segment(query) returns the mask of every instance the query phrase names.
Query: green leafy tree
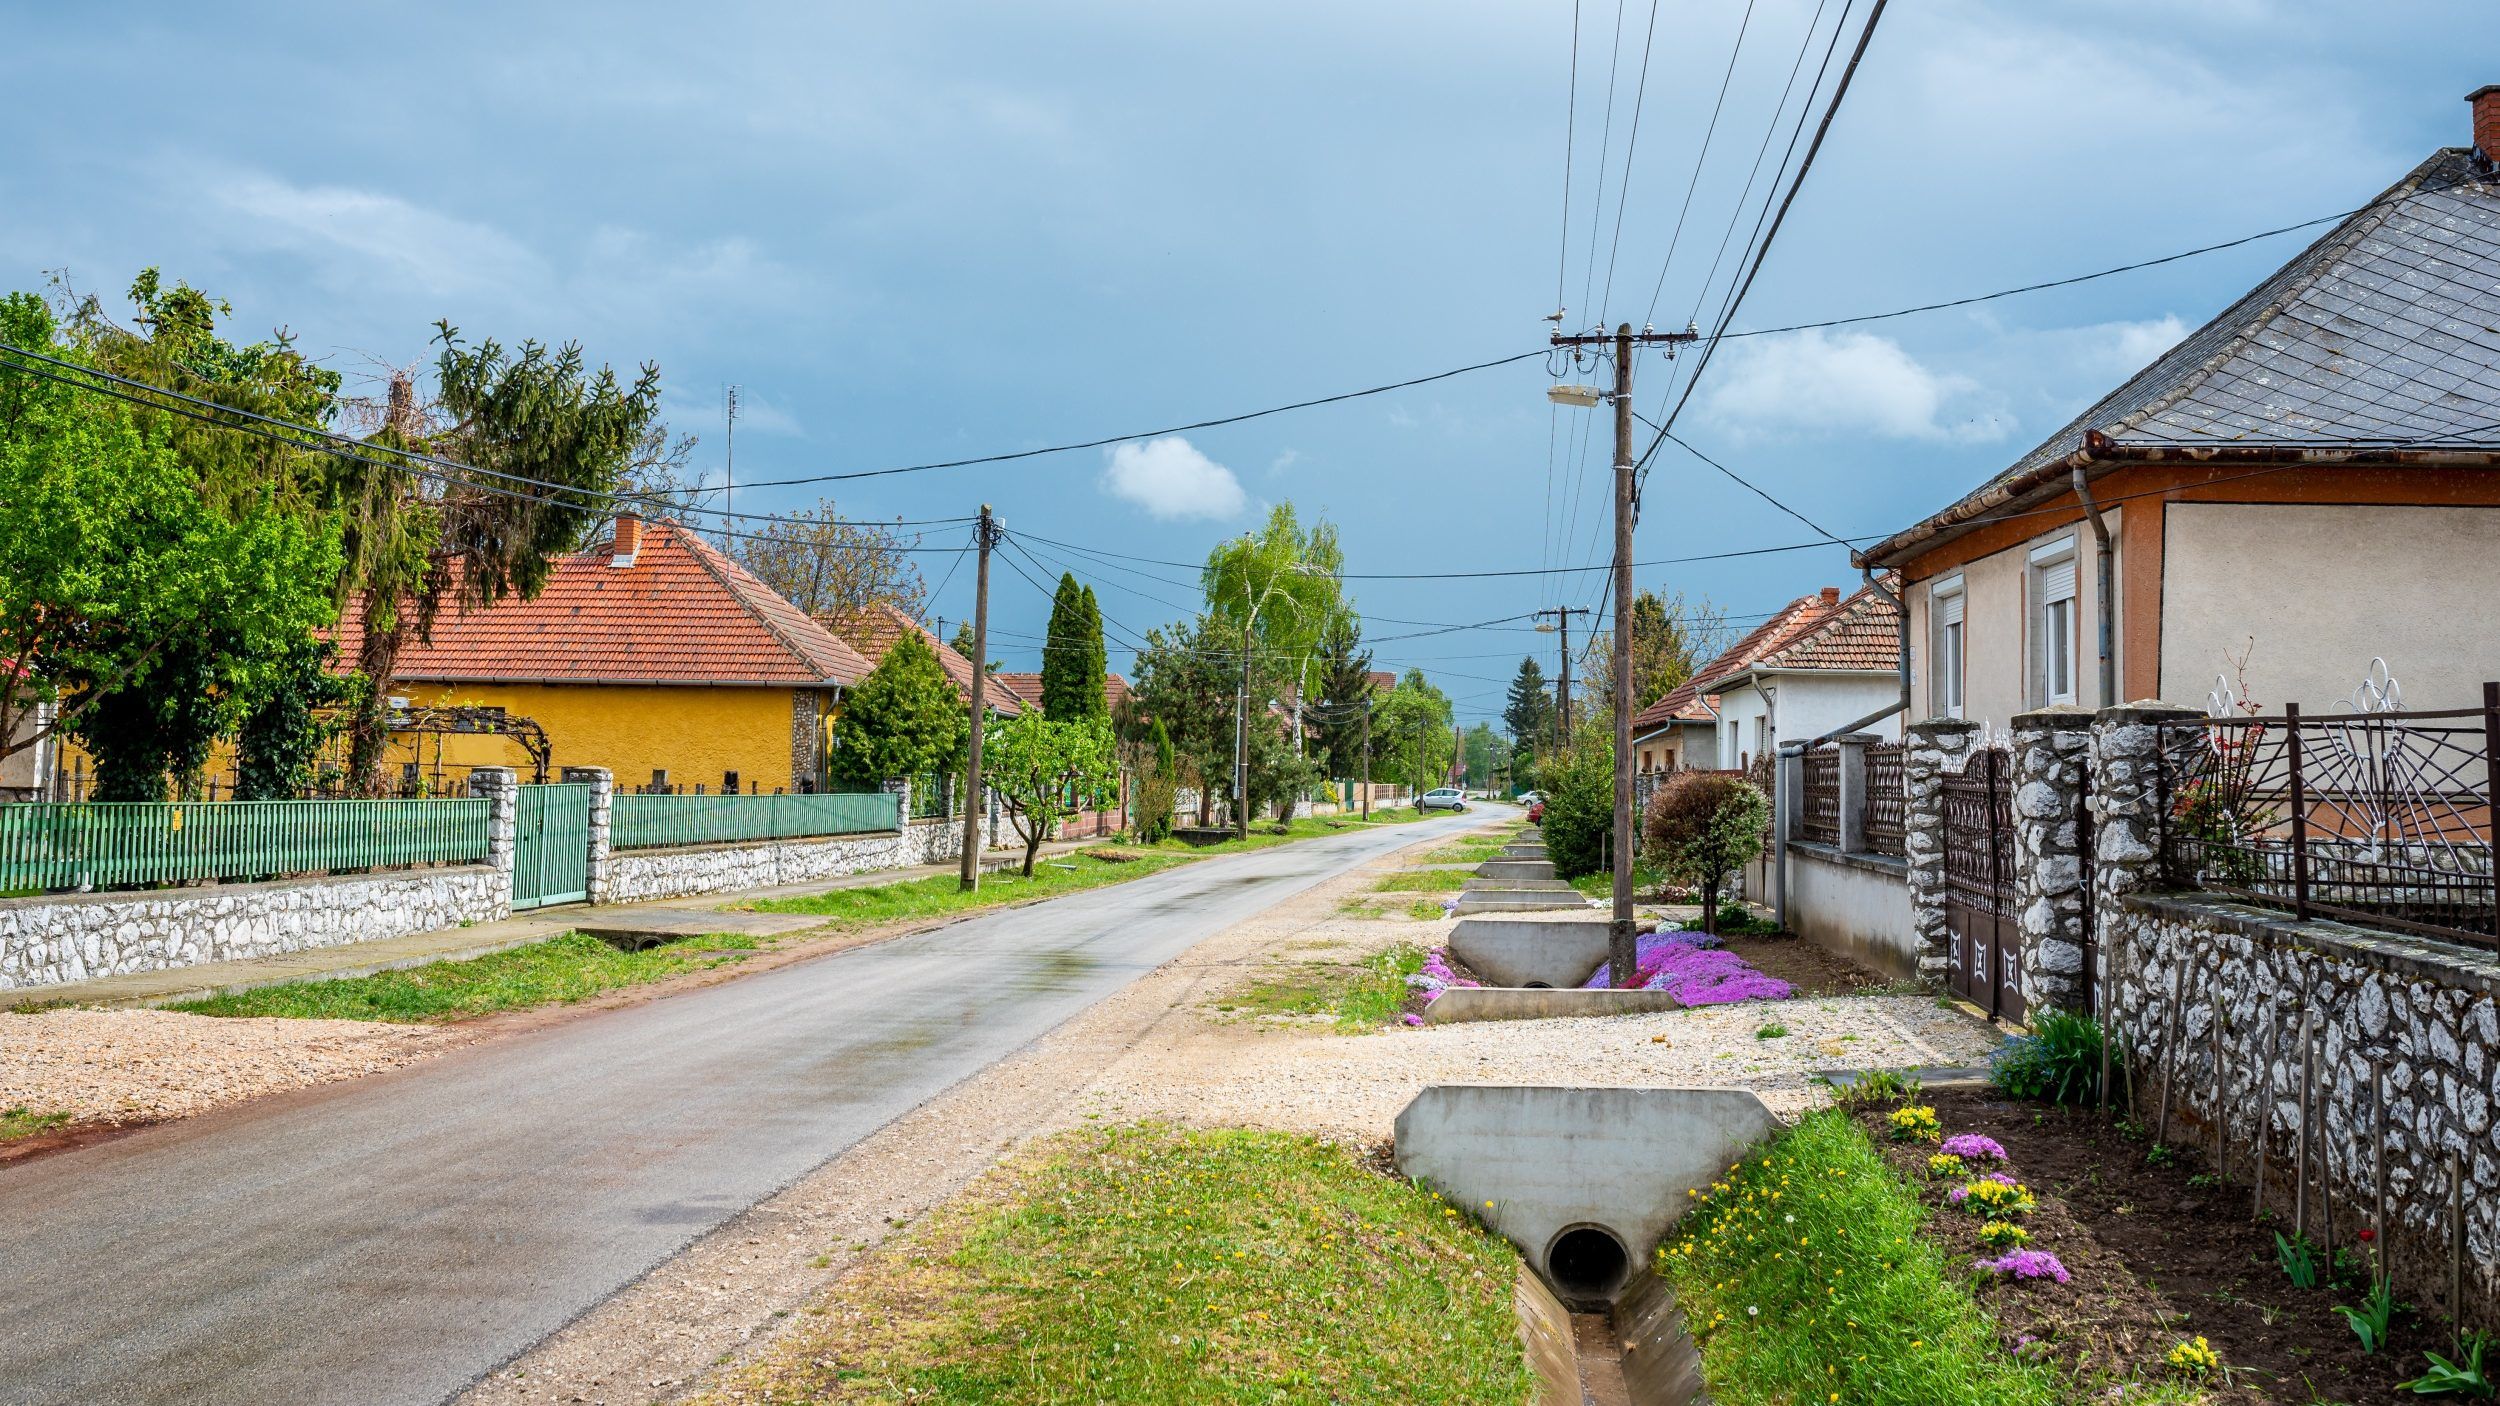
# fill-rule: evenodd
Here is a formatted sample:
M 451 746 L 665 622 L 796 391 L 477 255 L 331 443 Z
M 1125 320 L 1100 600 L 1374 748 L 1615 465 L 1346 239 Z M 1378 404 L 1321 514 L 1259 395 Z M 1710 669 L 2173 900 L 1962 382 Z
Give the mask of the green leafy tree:
M 77 740 L 98 759 L 100 794 L 113 799 L 162 799 L 169 784 L 196 793 L 211 743 L 233 725 L 244 702 L 310 633 L 336 618 L 331 589 L 340 563 L 337 526 L 304 504 L 285 450 L 249 454 L 196 435 L 196 422 L 50 380 L 0 374 L 0 498 L 10 520 L 0 535 L 0 756 L 57 733 Z M 184 287 L 167 294 L 149 273 L 133 287 L 149 337 L 114 327 L 85 299 L 65 324 L 41 297 L 20 293 L 0 301 L 0 336 L 60 360 L 280 414 L 307 413 L 327 392 L 283 346 L 231 347 L 212 332 L 219 305 Z M 31 725 L 32 710 L 55 704 L 44 727 Z
M 967 713 L 936 653 L 916 631 L 905 631 L 846 699 L 837 729 L 831 768 L 838 779 L 853 784 L 878 784 L 891 780 L 920 778 L 953 767 L 966 750 L 970 731 Z
M 1558 878 L 1573 879 L 1608 869 L 1613 835 L 1613 753 L 1608 727 L 1594 721 L 1580 729 L 1564 750 L 1541 760 L 1537 778 L 1547 803 L 1541 826 Z
M 1512 754 L 1509 742 L 1488 723 L 1481 721 L 1464 734 L 1464 754 L 1466 784 L 1474 788 L 1491 789 L 1508 770 Z
M 1337 576 L 1344 564 L 1335 527 L 1323 520 L 1303 529 L 1290 503 L 1276 504 L 1261 531 L 1219 545 L 1210 553 L 1201 575 L 1210 618 L 1217 622 L 1234 653 L 1239 724 L 1244 734 L 1269 699 L 1287 695 L 1293 700 L 1294 748 L 1301 751 L 1300 714 L 1325 632 L 1344 607 Z M 1248 809 L 1238 808 L 1235 823 L 1246 826 Z
M 1175 754 L 1173 773 L 1176 785 L 1191 786 L 1197 793 L 1197 822 L 1202 826 L 1210 822 L 1212 801 L 1219 790 L 1230 791 L 1235 654 L 1226 648 L 1206 617 L 1193 620 L 1149 629 L 1135 661 L 1135 704 L 1140 716 L 1162 725 Z
M 1701 892 L 1705 931 L 1715 932 L 1719 896 L 1729 877 L 1759 855 L 1770 812 L 1762 790 L 1741 778 L 1701 772 L 1678 772 L 1669 777 L 1653 797 L 1644 820 L 1645 853 L 1673 879 L 1696 885 Z
M 1344 779 L 1356 779 L 1361 773 L 1366 708 L 1372 703 L 1375 686 L 1371 676 L 1372 654 L 1361 648 L 1360 618 L 1351 610 L 1338 611 L 1323 634 L 1316 676 L 1319 684 L 1316 711 L 1320 742 L 1330 775 Z
M 1372 726 L 1376 754 L 1386 778 L 1406 782 L 1419 794 L 1444 783 L 1455 749 L 1450 701 L 1417 669 L 1411 669 L 1375 706 Z
M 1725 612 L 1705 598 L 1689 601 L 1680 593 L 1665 597 L 1644 590 L 1634 597 L 1631 621 L 1635 710 L 1650 705 L 1691 677 L 1694 672 L 1723 649 L 1730 633 Z M 1590 716 L 1603 717 L 1611 714 L 1613 694 L 1613 641 L 1611 631 L 1593 632 L 1581 660 L 1582 690 Z
M 1555 714 L 1554 697 L 1541 668 L 1533 657 L 1523 658 L 1509 686 L 1503 718 L 1516 752 L 1527 754 L 1537 753 L 1552 745 Z
M 1290 822 L 1304 794 L 1318 783 L 1321 769 L 1315 760 L 1293 748 L 1272 713 L 1254 717 L 1247 738 L 1246 768 L 1250 794 L 1250 812 L 1272 810 L 1280 824 Z
M 352 699 L 353 683 L 331 671 L 336 649 L 327 642 L 309 636 L 298 640 L 280 665 L 266 673 L 248 699 L 236 733 L 237 799 L 284 799 L 296 797 L 319 782 L 317 758 L 337 730 L 329 711 Z
M 1163 719 L 1155 717 L 1148 722 L 1132 800 L 1132 818 L 1141 842 L 1151 844 L 1170 836 L 1177 800 L 1177 752 Z
M 1057 589 L 1042 651 L 1040 707 L 1045 715 L 1064 722 L 1108 713 L 1104 690 L 1107 664 L 1099 609 L 1089 587 L 1081 587 L 1071 574 L 1063 574 Z
M 983 742 L 983 779 L 997 793 L 1011 825 L 1025 845 L 1022 873 L 1032 875 L 1040 848 L 1070 813 L 1098 806 L 1117 787 L 1116 745 L 1107 719 L 1097 716 L 1066 722 L 1052 720 L 1036 709 L 1009 718 L 991 720 Z

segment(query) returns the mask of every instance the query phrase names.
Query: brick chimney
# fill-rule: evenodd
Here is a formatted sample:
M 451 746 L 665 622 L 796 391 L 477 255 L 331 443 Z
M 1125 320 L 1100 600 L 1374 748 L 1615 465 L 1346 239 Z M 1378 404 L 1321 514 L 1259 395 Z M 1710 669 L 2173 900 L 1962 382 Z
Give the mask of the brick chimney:
M 2486 168 L 2500 159 L 2500 84 L 2487 84 L 2467 96 L 2472 115 L 2471 122 L 2473 147 Z
M 1826 585 L 1820 589 L 1820 597 L 1823 607 L 1828 610 L 1838 605 L 1841 595 L 1839 587 Z
M 639 516 L 631 514 L 620 514 L 615 520 L 611 562 L 611 568 L 631 568 L 635 563 L 642 538 L 643 523 Z

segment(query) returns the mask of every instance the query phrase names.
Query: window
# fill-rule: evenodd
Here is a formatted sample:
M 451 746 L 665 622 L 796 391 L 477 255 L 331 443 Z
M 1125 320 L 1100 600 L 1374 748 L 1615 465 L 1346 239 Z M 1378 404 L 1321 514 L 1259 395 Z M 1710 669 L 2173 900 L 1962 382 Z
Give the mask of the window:
M 1932 713 L 1949 718 L 1963 718 L 1965 707 L 1965 599 L 1962 577 L 1956 576 L 1935 585 L 1930 591 L 1931 657 L 1929 700 Z
M 2076 697 L 2078 633 L 2076 541 L 2071 536 L 2035 549 L 2030 556 L 2031 612 L 2031 700 L 2034 705 L 2072 704 Z

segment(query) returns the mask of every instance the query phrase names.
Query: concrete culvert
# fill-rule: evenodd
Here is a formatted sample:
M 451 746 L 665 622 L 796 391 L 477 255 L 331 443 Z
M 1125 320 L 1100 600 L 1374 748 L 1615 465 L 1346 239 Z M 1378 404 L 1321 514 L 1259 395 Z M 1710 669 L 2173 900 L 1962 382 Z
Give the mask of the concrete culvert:
M 1585 1224 L 1568 1227 L 1556 1236 L 1546 1253 L 1547 1278 L 1565 1301 L 1604 1301 L 1610 1299 L 1623 1285 L 1630 1269 L 1628 1252 L 1621 1238 L 1603 1226 Z
M 1553 989 L 1550 983 L 1539 981 L 1530 981 L 1524 984 L 1524 989 Z

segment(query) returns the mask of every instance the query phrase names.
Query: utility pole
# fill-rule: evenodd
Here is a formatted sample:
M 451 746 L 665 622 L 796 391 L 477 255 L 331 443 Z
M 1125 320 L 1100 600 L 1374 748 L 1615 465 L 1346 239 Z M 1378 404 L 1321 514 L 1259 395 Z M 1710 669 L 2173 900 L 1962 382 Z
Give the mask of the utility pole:
M 1361 754 L 1362 818 L 1368 822 L 1371 814 L 1370 773 L 1371 747 L 1371 719 L 1373 698 L 1368 679 L 1363 700 L 1363 717 Z
M 976 529 L 978 556 L 972 666 L 969 703 L 971 717 L 962 847 L 959 876 L 962 891 L 977 890 L 981 865 L 982 791 L 982 759 L 985 707 L 987 611 L 991 553 L 999 532 L 990 504 L 982 504 Z
M 1574 614 L 1587 615 L 1593 613 L 1589 607 L 1557 607 L 1534 612 L 1536 618 L 1552 615 L 1558 617 L 1560 634 L 1560 653 L 1557 683 L 1557 725 L 1556 748 L 1558 752 L 1565 747 L 1571 734 L 1570 711 L 1571 687 L 1571 653 L 1569 641 L 1569 617 Z M 1542 632 L 1546 627 L 1541 624 L 1535 627 Z
M 1611 344 L 1614 366 L 1613 405 L 1616 448 L 1614 470 L 1615 541 L 1612 569 L 1613 621 L 1613 756 L 1614 784 L 1612 908 L 1609 930 L 1609 985 L 1628 986 L 1636 966 L 1635 914 L 1633 905 L 1634 777 L 1631 749 L 1632 687 L 1631 617 L 1633 532 L 1636 510 L 1633 392 L 1633 358 L 1637 347 L 1663 343 L 1671 356 L 1676 345 L 1697 340 L 1697 331 L 1660 333 L 1645 329 L 1636 335 L 1627 321 L 1608 334 L 1598 329 L 1582 335 L 1553 334 L 1552 345 L 1574 347 Z
M 734 428 L 740 405 L 740 387 L 734 383 L 724 386 L 725 434 L 724 498 L 721 545 L 724 551 L 732 553 L 734 511 Z
M 1242 655 L 1237 687 L 1236 710 L 1236 743 L 1234 765 L 1233 802 L 1236 837 L 1247 839 L 1248 805 L 1246 790 L 1246 710 L 1249 687 L 1252 639 L 1251 624 L 1245 623 L 1242 639 Z M 1255 606 L 1249 618 L 1255 622 Z

